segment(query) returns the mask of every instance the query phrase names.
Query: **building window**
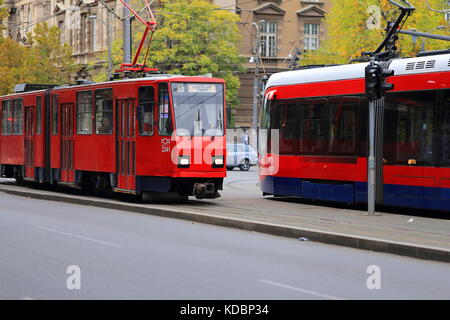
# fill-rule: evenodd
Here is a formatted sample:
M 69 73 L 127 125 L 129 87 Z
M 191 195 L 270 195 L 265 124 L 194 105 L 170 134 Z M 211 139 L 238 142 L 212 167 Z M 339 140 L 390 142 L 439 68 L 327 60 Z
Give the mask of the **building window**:
M 277 53 L 277 22 L 262 22 L 260 28 L 260 46 L 259 50 L 262 57 L 276 57 Z
M 64 44 L 65 40 L 65 25 L 64 21 L 59 21 L 58 23 L 58 27 L 60 31 L 60 43 L 61 45 Z
M 78 92 L 77 95 L 77 134 L 92 134 L 92 91 L 85 91 L 83 92 Z
M 98 48 L 96 48 L 97 40 L 97 33 L 96 35 L 97 29 L 96 19 L 92 19 L 91 22 L 91 40 L 90 38 L 91 46 L 91 50 L 94 51 Z
M 88 30 L 88 25 L 87 27 L 88 22 L 87 18 L 87 14 L 82 14 L 81 17 L 81 26 L 79 34 L 80 36 L 80 52 L 82 53 L 86 51 L 88 47 L 87 46 L 88 41 L 90 33 Z
M 318 24 L 305 23 L 304 26 L 304 49 L 305 51 L 310 50 L 317 50 L 319 47 L 319 39 L 320 25 Z
M 96 123 L 96 134 L 112 134 L 112 116 L 113 112 L 112 103 L 113 98 L 112 89 L 103 89 L 95 91 L 95 97 L 96 103 L 95 101 Z

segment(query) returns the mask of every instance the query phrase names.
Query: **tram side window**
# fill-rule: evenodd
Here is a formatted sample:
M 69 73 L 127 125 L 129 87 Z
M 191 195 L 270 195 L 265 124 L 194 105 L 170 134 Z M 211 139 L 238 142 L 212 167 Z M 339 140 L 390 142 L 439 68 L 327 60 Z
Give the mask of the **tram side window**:
M 83 92 L 78 92 L 77 95 L 77 134 L 92 134 L 92 91 L 85 91 Z
M 411 92 L 388 95 L 386 99 L 385 119 L 384 128 L 384 162 L 388 164 L 409 165 L 407 164 L 428 165 L 435 166 L 435 161 L 433 153 L 434 123 L 434 113 L 436 96 L 436 92 Z
M 42 98 L 43 97 L 40 96 L 36 97 L 36 134 L 41 134 L 42 122 L 42 118 L 41 114 L 42 110 Z
M 170 110 L 168 84 L 160 84 L 159 87 L 159 134 L 162 136 L 170 136 L 172 133 L 172 122 Z
M 299 111 L 295 102 L 293 103 L 278 104 L 277 107 L 279 109 L 277 117 L 281 118 L 280 137 L 280 144 L 279 146 L 280 154 L 285 155 L 293 155 L 298 154 L 299 127 L 298 123 Z
M 342 100 L 338 100 L 336 101 L 331 101 L 329 105 L 330 111 L 330 137 L 328 150 L 330 154 L 356 154 L 356 136 L 357 106 L 358 106 L 357 102 L 346 102 Z
M 112 134 L 112 128 L 113 100 L 113 96 L 112 89 L 102 89 L 95 91 L 95 116 L 96 130 L 96 134 Z
M 142 136 L 149 136 L 153 135 L 153 119 L 154 97 L 154 88 L 151 86 L 144 87 L 139 87 L 139 99 L 138 116 L 139 134 Z
M 21 135 L 23 132 L 23 100 L 21 99 L 17 99 L 13 100 L 13 134 L 16 135 Z
M 328 109 L 326 108 L 327 104 L 323 101 L 316 102 L 314 101 L 304 103 L 303 101 L 300 105 L 301 128 L 300 129 L 300 153 L 311 154 L 326 154 L 327 150 L 326 151 L 328 136 Z
M 5 135 L 11 135 L 12 131 L 13 117 L 12 112 L 11 103 L 10 99 L 2 102 L 2 134 Z
M 444 95 L 443 103 L 442 105 L 443 109 L 441 123 L 442 140 L 441 149 L 441 153 L 440 166 L 450 167 L 450 93 L 448 90 Z
M 58 103 L 58 95 L 53 95 L 52 102 L 52 133 L 53 135 L 57 135 L 58 133 L 58 112 L 59 108 Z

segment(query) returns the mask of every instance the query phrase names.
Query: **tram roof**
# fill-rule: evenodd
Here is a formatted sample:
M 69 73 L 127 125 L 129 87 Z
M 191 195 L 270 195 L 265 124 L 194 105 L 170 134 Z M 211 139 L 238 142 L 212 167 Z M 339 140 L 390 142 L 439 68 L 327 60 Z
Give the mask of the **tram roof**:
M 144 77 L 136 78 L 129 78 L 117 80 L 101 82 L 89 82 L 78 84 L 57 86 L 51 89 L 52 90 L 76 89 L 80 88 L 96 86 L 101 86 L 115 84 L 120 83 L 124 83 L 146 81 L 158 81 L 169 80 L 171 81 L 179 79 L 190 79 L 194 80 L 194 79 L 198 82 L 224 82 L 224 80 L 222 79 L 203 76 L 193 76 L 177 75 L 161 74 L 156 75 L 152 75 Z M 45 92 L 47 90 L 37 90 L 33 91 L 27 91 L 14 93 L 2 96 L 0 98 L 8 97 L 21 96 L 29 94 L 33 94 L 41 92 Z
M 365 68 L 369 63 L 359 63 L 357 64 L 350 64 L 326 67 L 298 70 L 282 72 L 273 74 L 269 79 L 265 88 L 289 85 L 334 81 L 356 79 L 365 77 Z M 426 56 L 420 57 L 397 59 L 392 60 L 388 68 L 394 70 L 396 76 L 410 74 L 417 74 L 450 71 L 450 54 L 442 54 L 440 55 Z

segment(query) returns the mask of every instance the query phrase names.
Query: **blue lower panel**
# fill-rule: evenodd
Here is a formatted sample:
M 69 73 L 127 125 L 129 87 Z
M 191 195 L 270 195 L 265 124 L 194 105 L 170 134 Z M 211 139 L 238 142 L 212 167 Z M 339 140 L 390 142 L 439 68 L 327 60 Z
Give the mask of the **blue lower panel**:
M 169 177 L 142 176 L 141 176 L 137 176 L 137 189 L 138 193 L 147 191 L 150 192 L 169 192 L 171 188 L 171 183 L 172 179 Z
M 384 204 L 388 205 L 426 209 L 442 210 L 449 211 L 450 209 L 450 189 L 444 188 L 423 187 L 417 186 L 393 185 L 387 183 L 384 187 Z
M 344 184 L 336 184 L 316 183 L 308 181 L 304 181 L 298 178 L 269 177 L 265 177 L 261 182 L 261 188 L 263 192 L 270 194 L 286 196 L 296 196 L 304 198 L 345 202 L 352 203 L 355 201 L 354 196 L 354 183 Z
M 266 193 L 275 195 L 292 196 L 301 196 L 300 190 L 301 184 L 301 180 L 297 178 L 290 178 L 276 177 L 266 176 L 261 182 L 261 190 Z
M 304 198 L 314 199 L 343 202 L 352 203 L 354 202 L 354 187 L 353 183 L 349 184 L 335 184 L 317 183 L 306 181 L 302 181 L 301 186 L 302 190 L 301 195 Z
M 309 181 L 304 181 L 298 178 L 265 177 L 261 182 L 261 188 L 263 192 L 270 194 L 288 196 L 296 196 L 309 199 L 314 199 L 353 203 L 367 203 L 367 183 L 363 182 L 357 182 L 346 184 L 336 184 L 316 183 Z M 384 187 L 384 204 L 393 206 L 450 211 L 450 189 L 446 188 L 438 188 L 400 185 L 392 185 L 386 184 Z

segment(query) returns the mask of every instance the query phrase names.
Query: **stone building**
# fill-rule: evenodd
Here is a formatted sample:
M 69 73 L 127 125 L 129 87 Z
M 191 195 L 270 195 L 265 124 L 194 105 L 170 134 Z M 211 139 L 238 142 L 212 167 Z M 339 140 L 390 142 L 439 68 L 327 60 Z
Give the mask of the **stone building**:
M 241 16 L 240 29 L 242 37 L 240 52 L 246 59 L 247 72 L 240 75 L 241 85 L 239 94 L 240 106 L 233 111 L 234 115 L 235 126 L 246 128 L 252 128 L 253 119 L 258 119 L 260 106 L 261 90 L 264 85 L 262 79 L 276 72 L 288 70 L 296 48 L 302 53 L 306 51 L 318 49 L 320 45 L 320 41 L 326 37 L 326 30 L 323 23 L 323 19 L 329 7 L 329 0 L 299 0 L 293 1 L 271 0 L 236 0 L 236 11 Z M 257 108 L 253 109 L 256 103 Z
M 40 23 L 45 22 L 52 26 L 55 25 L 61 30 L 61 42 L 69 44 L 73 49 L 73 56 L 76 62 L 80 67 L 74 79 L 88 79 L 90 76 L 86 68 L 89 63 L 97 63 L 97 67 L 101 67 L 107 62 L 99 60 L 97 54 L 106 51 L 108 47 L 108 41 L 112 41 L 121 31 L 122 26 L 120 21 L 101 4 L 97 1 L 91 0 L 6 0 L 4 4 L 8 11 L 9 15 L 7 19 L 7 28 L 4 35 L 23 43 L 26 42 L 28 33 L 33 31 L 35 26 Z M 122 16 L 123 6 L 118 0 L 103 0 L 118 16 Z

